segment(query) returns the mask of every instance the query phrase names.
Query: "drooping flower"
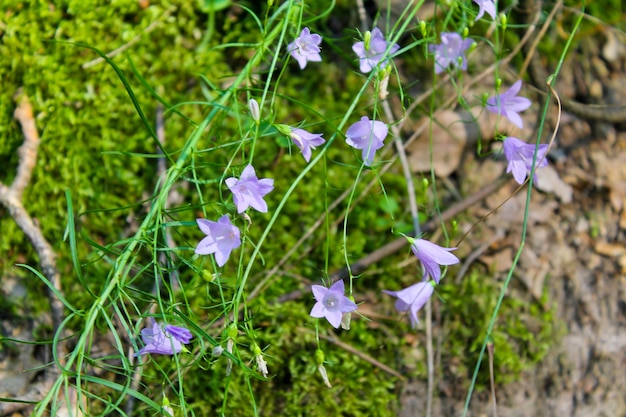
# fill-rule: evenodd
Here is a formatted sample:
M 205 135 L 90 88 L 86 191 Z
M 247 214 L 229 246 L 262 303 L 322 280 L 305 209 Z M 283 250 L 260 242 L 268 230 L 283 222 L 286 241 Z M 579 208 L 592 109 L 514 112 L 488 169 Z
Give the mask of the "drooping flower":
M 451 265 L 459 263 L 459 259 L 450 252 L 458 248 L 445 248 L 424 239 L 418 239 L 408 238 L 411 248 L 416 257 L 420 260 L 423 266 L 424 270 L 423 280 L 425 281 L 429 277 L 439 284 L 441 276 L 440 266 L 445 265 Z
M 142 329 L 141 334 L 142 339 L 145 345 L 135 356 L 139 356 L 147 353 L 167 355 L 172 355 L 180 352 L 183 348 L 183 344 L 188 344 L 193 337 L 190 331 L 183 327 L 168 325 L 163 326 L 153 321 L 152 327 Z
M 231 251 L 241 245 L 240 232 L 238 228 L 231 223 L 227 215 L 224 215 L 215 222 L 204 219 L 197 219 L 196 221 L 201 231 L 207 235 L 198 244 L 195 249 L 195 253 L 202 255 L 215 254 L 215 258 L 216 262 L 220 267 L 224 265 L 229 257 Z
M 523 129 L 523 121 L 518 113 L 525 110 L 531 106 L 531 101 L 524 97 L 520 97 L 517 95 L 521 89 L 522 81 L 518 80 L 508 90 L 497 95 L 489 98 L 486 103 L 486 107 L 488 111 L 507 117 L 510 121 L 518 127 Z
M 383 68 L 387 65 L 388 59 L 383 60 L 386 51 L 389 47 L 389 51 L 388 55 L 391 55 L 398 51 L 400 47 L 396 44 L 391 45 L 391 43 L 386 41 L 382 33 L 379 28 L 374 28 L 371 32 L 367 31 L 364 35 L 364 41 L 361 41 L 354 44 L 352 48 L 359 59 L 360 67 L 360 72 L 367 73 L 377 67 Z
M 435 54 L 435 72 L 438 74 L 446 70 L 451 65 L 454 67 L 459 67 L 463 70 L 467 70 L 467 61 L 465 55 L 465 51 L 470 48 L 474 42 L 470 39 L 464 39 L 457 33 L 453 33 L 443 32 L 441 35 L 441 44 L 435 45 L 429 45 L 429 50 Z
M 320 53 L 321 50 L 319 46 L 322 40 L 321 36 L 317 34 L 311 34 L 309 28 L 305 26 L 302 30 L 300 35 L 293 42 L 289 43 L 287 49 L 290 54 L 298 63 L 301 69 L 305 68 L 308 62 L 321 62 L 322 60 Z
M 298 128 L 291 128 L 290 137 L 298 148 L 299 148 L 306 162 L 310 161 L 312 154 L 311 150 L 317 146 L 322 145 L 326 141 L 322 138 L 322 134 L 314 134 L 302 129 Z
M 268 372 L 267 363 L 264 359 L 262 352 L 262 351 L 259 346 L 255 343 L 253 345 L 253 353 L 255 357 L 255 359 L 257 363 L 257 370 L 264 376 L 262 377 L 266 377 L 268 376 Z
M 316 303 L 310 312 L 310 316 L 316 318 L 325 317 L 333 327 L 338 328 L 341 322 L 343 313 L 348 313 L 357 309 L 357 305 L 344 295 L 344 284 L 341 279 L 328 288 L 318 285 L 313 285 L 312 290 Z
M 353 124 L 349 127 L 346 133 L 346 140 L 347 144 L 357 149 L 361 149 L 363 161 L 366 166 L 371 166 L 376 151 L 384 146 L 383 142 L 388 133 L 388 128 L 386 124 L 380 121 L 376 121 L 370 120 L 367 116 L 363 116 L 360 121 Z
M 252 207 L 258 211 L 263 213 L 267 212 L 268 208 L 266 203 L 263 198 L 267 194 L 273 190 L 274 179 L 263 179 L 259 180 L 252 165 L 248 165 L 243 171 L 239 180 L 234 177 L 229 178 L 224 181 L 233 194 L 233 199 L 239 213 L 244 212 L 248 207 Z
M 508 160 L 507 173 L 512 172 L 514 178 L 519 184 L 523 184 L 532 167 L 533 157 L 537 149 L 536 165 L 536 169 L 547 166 L 548 162 L 546 156 L 549 145 L 545 144 L 540 144 L 537 148 L 535 144 L 528 144 L 515 137 L 507 137 L 504 141 L 503 146 L 505 158 Z M 536 172 L 533 177 L 533 182 L 537 182 Z
M 434 291 L 434 281 L 430 281 L 428 282 L 421 282 L 406 288 L 399 291 L 393 291 L 383 290 L 383 292 L 398 298 L 395 303 L 395 308 L 400 312 L 408 312 L 412 327 L 415 328 L 419 322 L 417 317 L 417 313 L 426 303 L 432 295 Z
M 479 8 L 479 11 L 475 21 L 477 21 L 483 16 L 485 12 L 491 16 L 495 21 L 496 11 L 494 0 L 473 0 L 473 2 L 477 4 Z

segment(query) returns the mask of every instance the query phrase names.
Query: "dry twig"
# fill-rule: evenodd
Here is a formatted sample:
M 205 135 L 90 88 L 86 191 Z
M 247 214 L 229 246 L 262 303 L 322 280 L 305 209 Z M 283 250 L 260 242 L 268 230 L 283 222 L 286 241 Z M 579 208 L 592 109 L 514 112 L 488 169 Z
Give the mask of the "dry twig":
M 22 200 L 23 193 L 31 178 L 36 163 L 38 148 L 40 140 L 35 123 L 31 104 L 27 96 L 19 90 L 14 97 L 18 105 L 13 115 L 22 127 L 24 142 L 18 150 L 19 160 L 16 177 L 11 185 L 7 186 L 0 181 L 0 203 L 5 207 L 18 226 L 30 240 L 38 256 L 43 274 L 53 288 L 48 288 L 48 294 L 50 305 L 53 332 L 58 332 L 64 319 L 64 305 L 59 297 L 63 294 L 60 281 L 60 274 L 56 265 L 56 254 L 39 227 L 33 220 L 23 205 Z M 59 370 L 55 366 L 47 369 L 44 383 L 31 386 L 31 391 L 23 395 L 24 401 L 32 401 L 33 396 L 38 397 L 41 392 L 47 391 L 46 387 L 58 376 Z M 23 408 L 29 405 L 28 403 L 0 403 L 0 415 L 8 410 L 15 411 L 16 407 Z M 57 360 L 61 360 L 65 352 L 62 342 L 57 349 Z

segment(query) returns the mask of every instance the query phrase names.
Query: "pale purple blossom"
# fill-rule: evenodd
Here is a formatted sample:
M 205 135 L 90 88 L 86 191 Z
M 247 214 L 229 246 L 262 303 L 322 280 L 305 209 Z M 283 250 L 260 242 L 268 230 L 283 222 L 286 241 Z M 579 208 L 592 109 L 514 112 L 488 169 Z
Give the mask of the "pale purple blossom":
M 298 63 L 301 69 L 305 68 L 308 62 L 318 62 L 322 61 L 320 53 L 321 50 L 319 46 L 322 40 L 321 36 L 317 34 L 311 34 L 309 28 L 303 28 L 299 37 L 298 37 L 292 42 L 288 44 L 287 49 L 290 54 Z
M 505 156 L 508 161 L 507 173 L 512 172 L 514 178 L 519 184 L 523 184 L 528 174 L 531 170 L 535 152 L 537 149 L 536 168 L 537 169 L 547 166 L 548 162 L 546 156 L 549 145 L 545 144 L 540 144 L 537 148 L 535 144 L 528 144 L 515 137 L 508 137 L 504 139 L 503 147 Z M 536 172 L 533 177 L 533 182 L 537 182 Z
M 299 148 L 306 162 L 310 161 L 312 154 L 311 150 L 316 148 L 316 146 L 322 145 L 326 141 L 322 138 L 322 134 L 314 134 L 302 129 L 298 128 L 291 128 L 290 137 L 298 148 Z
M 391 55 L 398 51 L 400 47 L 396 44 L 392 44 L 386 41 L 380 29 L 375 28 L 370 32 L 366 32 L 364 36 L 364 41 L 361 41 L 354 44 L 352 48 L 359 59 L 360 67 L 360 72 L 367 73 L 378 66 L 385 67 L 388 61 L 387 59 L 383 60 L 386 51 L 389 49 L 388 55 Z
M 470 39 L 463 39 L 460 34 L 452 32 L 453 33 L 443 32 L 441 35 L 441 44 L 435 45 L 429 45 L 430 52 L 434 52 L 435 58 L 435 72 L 438 74 L 446 70 L 451 65 L 454 67 L 459 67 L 463 70 L 467 70 L 467 61 L 465 55 L 465 51 L 470 48 L 474 42 Z
M 224 215 L 215 222 L 204 219 L 197 219 L 196 221 L 201 231 L 207 235 L 200 241 L 195 249 L 195 253 L 202 255 L 214 254 L 216 262 L 220 267 L 224 265 L 228 259 L 232 250 L 241 245 L 240 232 L 238 228 L 231 223 L 227 215 Z
M 376 121 L 370 120 L 367 116 L 363 116 L 360 121 L 353 124 L 349 127 L 346 133 L 346 140 L 347 144 L 357 149 L 362 150 L 362 155 L 363 161 L 366 166 L 371 166 L 376 151 L 384 146 L 384 140 L 388 133 L 388 128 L 386 124 L 380 121 Z
M 508 90 L 497 95 L 489 98 L 486 103 L 486 107 L 488 111 L 507 117 L 513 124 L 520 128 L 523 128 L 523 121 L 518 113 L 525 110 L 531 106 L 531 101 L 524 97 L 519 97 L 518 94 L 522 85 L 522 81 L 518 80 Z
M 432 295 L 434 291 L 433 281 L 421 282 L 406 288 L 399 291 L 392 291 L 384 290 L 382 291 L 397 298 L 395 304 L 395 308 L 400 312 L 409 312 L 409 316 L 412 327 L 415 328 L 419 322 L 417 316 L 417 312 L 425 305 Z
M 339 328 L 342 320 L 343 313 L 348 313 L 357 309 L 357 305 L 344 295 L 345 290 L 343 281 L 339 280 L 329 288 L 318 285 L 313 285 L 312 290 L 316 303 L 310 313 L 310 317 L 318 318 L 325 317 L 334 328 Z
M 485 12 L 491 16 L 491 18 L 495 20 L 496 13 L 496 9 L 494 0 L 473 0 L 473 2 L 477 4 L 479 8 L 479 11 L 475 21 L 477 21 L 483 16 Z
M 172 355 L 180 352 L 183 348 L 183 344 L 188 344 L 193 337 L 190 331 L 183 327 L 168 325 L 163 326 L 153 321 L 152 326 L 142 329 L 141 334 L 142 339 L 145 345 L 135 356 L 139 356 L 146 353 L 168 355 Z
M 234 177 L 229 178 L 224 181 L 233 194 L 233 199 L 239 213 L 243 213 L 248 207 L 252 207 L 258 211 L 264 213 L 268 211 L 267 205 L 263 198 L 267 194 L 273 190 L 274 179 L 263 179 L 259 180 L 256 175 L 253 165 L 248 165 L 243 171 L 239 180 Z
M 458 248 L 445 248 L 424 239 L 418 239 L 408 238 L 412 250 L 415 255 L 422 263 L 424 271 L 423 280 L 425 280 L 429 277 L 439 284 L 441 276 L 440 266 L 445 265 L 451 265 L 459 263 L 459 259 L 450 252 Z

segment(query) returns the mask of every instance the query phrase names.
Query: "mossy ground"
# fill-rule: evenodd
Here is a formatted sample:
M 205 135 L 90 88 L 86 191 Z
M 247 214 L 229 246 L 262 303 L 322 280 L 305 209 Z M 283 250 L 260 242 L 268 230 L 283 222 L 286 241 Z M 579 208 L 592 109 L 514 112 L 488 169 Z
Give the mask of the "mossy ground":
M 237 8 L 217 11 L 210 40 L 204 35 L 212 20 L 196 1 L 140 2 L 135 0 L 105 1 L 76 1 L 48 2 L 5 1 L 0 8 L 0 77 L 3 81 L 0 103 L 0 180 L 11 183 L 23 135 L 13 116 L 12 94 L 20 87 L 32 98 L 42 141 L 33 179 L 24 196 L 24 204 L 56 249 L 67 300 L 81 310 L 94 301 L 85 286 L 98 295 L 116 254 L 144 214 L 158 181 L 156 164 L 157 144 L 145 128 L 117 73 L 104 62 L 85 69 L 83 65 L 99 56 L 80 43 L 108 52 L 132 41 L 131 47 L 113 59 L 129 80 L 137 101 L 150 121 L 154 119 L 159 97 L 181 113 L 166 112 L 165 125 L 168 151 L 173 158 L 222 89 L 226 88 L 253 52 L 248 46 L 218 47 L 229 42 L 257 42 L 258 27 L 247 11 Z M 253 401 L 260 415 L 396 415 L 399 379 L 337 347 L 323 341 L 332 390 L 326 388 L 317 373 L 314 355 L 316 345 L 310 312 L 312 297 L 276 304 L 277 298 L 344 266 L 342 226 L 319 229 L 310 240 L 313 249 L 303 260 L 287 265 L 258 298 L 248 304 L 257 343 L 264 349 L 272 378 L 266 382 L 250 377 L 242 367 L 226 377 L 223 358 L 182 359 L 186 401 L 197 415 L 253 415 Z M 334 34 L 337 16 L 351 16 L 350 5 L 339 3 L 332 16 L 314 23 L 327 41 L 330 58 L 303 73 L 279 51 L 285 67 L 271 120 L 292 125 L 307 120 L 307 129 L 329 135 L 363 82 L 349 57 L 332 43 L 353 38 Z M 340 193 L 352 186 L 357 170 L 353 151 L 338 139 L 327 154 L 327 162 L 314 167 L 287 203 L 264 248 L 249 284 L 252 289 L 308 228 Z M 210 184 L 219 179 L 246 126 L 244 90 L 238 102 L 218 120 L 194 157 L 195 171 L 185 172 L 191 184 L 182 200 L 163 220 L 191 222 L 202 213 L 199 194 L 208 205 L 207 213 L 217 214 L 228 202 Z M 496 297 L 497 284 L 485 284 L 489 279 L 473 271 L 460 287 L 442 286 L 446 336 L 442 348 L 448 360 L 462 363 L 453 376 L 465 389 L 474 360 L 471 354 L 482 336 Z M 510 299 L 503 309 L 495 340 L 503 348 L 496 366 L 501 382 L 512 381 L 522 369 L 542 359 L 553 320 L 549 310 Z M 384 199 L 380 187 L 374 186 L 350 216 L 348 235 L 350 260 L 356 260 L 381 246 L 406 215 L 404 180 L 399 171 L 386 174 L 383 181 L 389 200 Z M 414 377 L 425 378 L 425 363 L 409 363 L 418 346 L 407 343 L 408 321 L 373 323 L 357 319 L 340 340 Z M 38 262 L 32 248 L 6 211 L 0 211 L 0 269 L 3 275 L 19 275 L 29 290 L 28 299 L 13 301 L 34 316 L 45 314 L 44 285 L 15 264 Z M 301 155 L 269 132 L 259 143 L 255 159 L 258 174 L 275 178 L 275 193 L 268 195 L 268 205 L 273 208 L 304 165 Z M 380 290 L 409 285 L 419 273 L 413 266 L 403 271 L 394 266 L 409 256 L 407 250 L 378 264 L 376 270 L 358 278 L 357 298 L 367 295 L 381 311 L 394 318 L 393 302 L 380 296 Z M 217 284 L 180 263 L 189 315 L 206 324 L 219 316 Z M 142 391 L 159 403 L 166 382 L 156 363 L 170 376 L 177 374 L 168 356 L 145 366 Z M 79 234 L 78 255 L 85 280 L 78 280 L 64 233 L 67 224 L 66 190 L 71 195 Z M 149 267 L 130 282 L 137 291 L 130 310 L 145 310 L 156 271 Z M 181 256 L 189 255 L 200 237 L 194 228 L 184 227 L 174 232 Z M 257 94 L 263 86 L 264 68 L 259 68 L 258 78 L 250 80 L 249 89 Z M 539 333 L 532 334 L 518 313 L 539 320 Z M 227 293 L 236 290 L 228 268 L 220 282 Z M 243 362 L 254 369 L 243 335 L 240 348 Z M 135 266 L 150 265 L 153 252 L 146 248 Z M 260 230 L 269 217 L 255 214 L 255 226 Z M 331 222 L 345 211 L 345 204 L 330 215 Z M 322 10 L 315 1 L 307 9 Z M 368 173 L 358 189 L 374 176 Z M 199 260 L 196 269 L 210 268 Z M 263 16 L 263 9 L 252 10 Z

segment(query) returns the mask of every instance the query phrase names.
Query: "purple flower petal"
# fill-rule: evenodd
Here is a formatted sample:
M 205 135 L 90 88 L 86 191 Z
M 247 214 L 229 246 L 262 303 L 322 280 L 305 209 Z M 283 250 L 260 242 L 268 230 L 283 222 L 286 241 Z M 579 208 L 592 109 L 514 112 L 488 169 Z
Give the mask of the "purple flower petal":
M 508 162 L 507 173 L 511 172 L 516 182 L 523 184 L 528 174 L 532 168 L 532 163 L 534 155 L 537 150 L 537 156 L 536 160 L 538 163 L 536 169 L 547 166 L 548 162 L 546 156 L 548 149 L 548 144 L 540 144 L 538 148 L 533 144 L 527 144 L 519 139 L 514 137 L 507 137 L 504 141 L 503 146 L 504 154 Z M 536 175 L 532 181 L 537 182 Z
M 367 166 L 371 166 L 376 151 L 384 146 L 384 140 L 388 133 L 388 128 L 386 124 L 380 121 L 372 121 L 367 116 L 363 116 L 360 121 L 355 123 L 349 127 L 346 133 L 346 143 L 354 148 L 362 150 L 363 163 Z
M 252 165 L 248 165 L 243 171 L 239 180 L 233 177 L 227 179 L 224 181 L 233 194 L 233 201 L 237 207 L 238 213 L 242 213 L 250 206 L 258 211 L 265 213 L 268 209 L 267 205 L 263 198 L 267 194 L 273 190 L 273 179 L 265 179 L 259 180 Z
M 343 313 L 348 313 L 358 309 L 357 305 L 344 295 L 344 286 L 343 281 L 338 281 L 328 288 L 318 285 L 312 285 L 312 291 L 317 303 L 313 307 L 310 313 L 311 317 L 320 318 L 325 317 L 333 327 L 338 328 L 341 323 Z
M 145 345 L 135 356 L 139 356 L 148 353 L 155 354 L 172 355 L 181 351 L 184 344 L 188 344 L 193 336 L 189 330 L 183 327 L 169 325 L 163 326 L 153 321 L 152 327 L 142 329 L 141 334 L 142 339 Z
M 495 96 L 489 98 L 486 103 L 487 110 L 493 113 L 505 116 L 514 124 L 520 128 L 523 128 L 523 121 L 518 113 L 527 109 L 532 104 L 530 100 L 524 97 L 517 97 L 522 85 L 522 81 L 518 80 L 512 85 L 510 89 Z
M 467 64 L 465 55 L 465 51 L 471 47 L 474 42 L 470 39 L 463 40 L 461 36 L 457 33 L 453 33 L 443 32 L 441 35 L 441 44 L 437 45 L 429 45 L 429 50 L 435 54 L 435 72 L 438 74 L 444 71 L 450 66 L 455 67 L 459 67 L 463 70 L 467 69 Z M 459 59 L 461 63 L 459 65 Z
M 369 35 L 366 32 L 365 38 L 369 37 L 369 41 L 367 47 L 364 41 L 357 42 L 351 47 L 359 59 L 360 72 L 367 73 L 371 71 L 375 68 L 382 68 L 386 66 L 388 61 L 387 59 L 383 59 L 386 55 L 385 53 L 389 46 L 389 51 L 388 55 L 392 55 L 399 50 L 399 45 L 395 44 L 391 45 L 391 43 L 386 41 L 382 33 L 379 28 L 374 28 Z
M 292 42 L 288 44 L 287 49 L 291 56 L 298 62 L 300 69 L 304 69 L 308 62 L 320 62 L 322 59 L 320 53 L 321 49 L 319 47 L 323 38 L 317 34 L 311 34 L 309 28 L 304 27 L 302 30 L 300 35 Z
M 217 222 L 210 221 L 205 219 L 197 219 L 196 221 L 201 231 L 207 235 L 198 244 L 195 249 L 195 254 L 203 255 L 214 254 L 216 262 L 220 267 L 225 264 L 232 250 L 241 245 L 240 230 L 231 223 L 227 215 L 223 215 Z
M 322 134 L 313 134 L 302 129 L 296 128 L 292 128 L 290 136 L 293 141 L 296 145 L 301 151 L 304 158 L 306 162 L 309 162 L 312 155 L 311 150 L 317 146 L 322 145 L 326 141 L 322 138 Z
M 494 2 L 494 0 L 473 0 L 479 7 L 479 11 L 475 21 L 477 21 L 483 16 L 485 12 L 489 14 L 493 20 L 494 19 L 495 19 L 496 14 L 496 10 Z
M 412 251 L 423 264 L 425 272 L 423 279 L 426 280 L 430 276 L 438 285 L 440 280 L 441 274 L 440 265 L 451 265 L 459 263 L 459 259 L 454 255 L 449 252 L 457 249 L 455 248 L 444 248 L 429 241 L 422 239 L 413 239 L 411 246 Z
M 411 311 L 409 315 L 412 327 L 415 328 L 419 322 L 417 316 L 417 312 L 423 307 L 433 294 L 434 288 L 430 282 L 421 282 L 399 291 L 393 291 L 383 290 L 383 292 L 398 298 L 395 304 L 396 309 L 401 312 Z

